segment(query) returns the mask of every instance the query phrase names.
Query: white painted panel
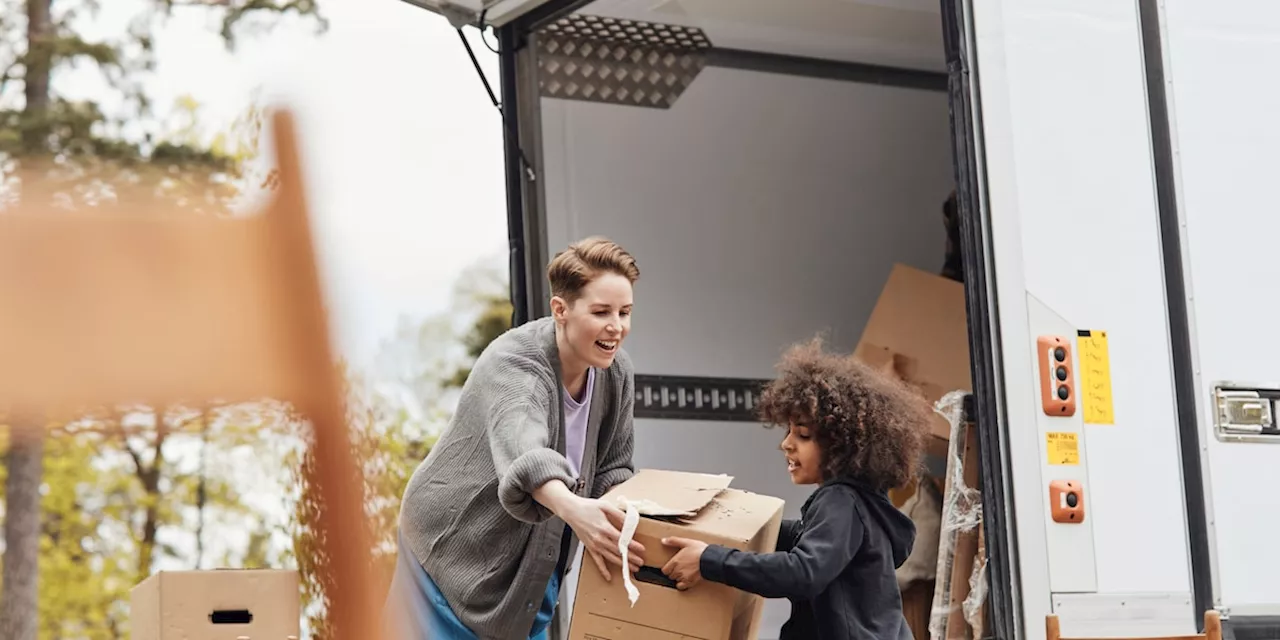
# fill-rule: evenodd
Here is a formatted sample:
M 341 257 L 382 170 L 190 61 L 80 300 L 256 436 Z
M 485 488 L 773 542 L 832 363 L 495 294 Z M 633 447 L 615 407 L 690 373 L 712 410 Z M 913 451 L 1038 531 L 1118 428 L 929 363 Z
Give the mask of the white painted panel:
M 783 347 L 826 330 L 833 348 L 853 349 L 894 261 L 937 272 L 946 250 L 941 205 L 953 187 L 946 94 L 715 68 L 705 70 L 670 111 L 555 100 L 542 100 L 548 245 L 555 252 L 574 239 L 593 234 L 612 236 L 636 255 L 641 272 L 630 349 L 642 373 L 718 376 L 769 377 Z
M 833 348 L 853 349 L 894 261 L 933 271 L 940 269 L 946 245 L 940 206 L 953 186 L 946 94 L 708 68 L 669 112 L 546 99 L 541 102 L 548 245 L 554 253 L 573 239 L 599 233 L 615 238 L 636 255 L 641 271 L 633 330 L 627 347 L 640 373 L 769 378 L 779 353 L 790 343 L 828 330 Z M 638 420 L 636 465 L 733 474 L 734 486 L 784 498 L 788 517 L 796 517 L 810 489 L 791 485 L 777 449 L 782 433 L 743 423 Z M 775 601 L 766 610 L 762 639 L 774 637 L 790 613 L 786 601 Z
M 1054 593 L 1090 593 L 1098 591 L 1098 572 L 1095 536 L 1097 518 L 1095 509 L 1097 486 L 1090 481 L 1090 434 L 1085 433 L 1080 408 L 1070 417 L 1049 416 L 1044 413 L 1038 385 L 1034 389 L 1036 400 L 1035 423 L 1038 435 L 1041 482 L 1036 486 L 1046 497 L 1046 508 L 1042 511 L 1048 552 L 1050 587 Z M 1052 335 L 1071 338 L 1075 330 L 1073 325 L 1032 295 L 1027 295 L 1029 331 L 1028 338 L 1033 345 L 1029 352 L 1029 367 L 1038 372 L 1039 353 L 1035 345 L 1039 336 Z M 1059 523 L 1052 520 L 1048 489 L 1051 482 L 1060 480 L 1078 483 L 1083 489 L 1085 520 L 1077 523 Z M 1075 435 L 1079 445 L 1079 464 L 1069 465 L 1057 464 L 1056 455 L 1052 465 L 1046 437 L 1050 433 Z M 1078 373 L 1074 371 L 1074 388 L 1080 388 Z
M 1104 427 L 1087 426 L 1086 448 L 1090 460 L 1091 506 L 1097 561 L 1097 588 L 1102 594 L 1190 589 L 1186 537 L 1154 188 L 1136 5 L 1105 0 L 1040 0 L 1019 2 L 980 0 L 977 21 L 998 13 L 1001 29 L 988 35 L 1002 46 L 993 62 L 1002 67 L 1003 77 L 990 78 L 985 60 L 980 67 L 984 93 L 990 82 L 1001 82 L 1008 109 L 1006 126 L 1011 160 L 1006 172 L 989 179 L 1016 181 L 1016 199 L 1004 203 L 1017 208 L 1025 289 L 1078 328 L 1107 330 L 1110 337 L 1116 425 Z M 1001 291 L 1002 302 L 1016 292 Z M 1035 376 L 1034 370 L 1020 369 L 1022 375 Z
M 1280 85 L 1273 81 L 1280 54 L 1280 4 L 1266 0 L 1223 0 L 1209 4 L 1193 0 L 1166 1 L 1168 80 L 1176 125 L 1174 133 L 1180 176 L 1180 208 L 1185 220 L 1184 247 L 1187 254 L 1199 371 L 1199 395 L 1216 555 L 1217 604 L 1280 614 L 1280 551 L 1274 543 L 1280 521 L 1280 444 L 1221 443 L 1212 436 L 1212 410 L 1207 399 L 1215 381 L 1263 382 L 1280 380 L 1280 344 L 1274 340 L 1276 319 L 1274 285 L 1280 277 L 1275 241 L 1280 237 L 1280 216 L 1276 216 L 1274 180 L 1280 173 Z
M 1119 595 L 1089 594 L 1054 594 L 1054 612 L 1060 618 L 1062 636 L 1081 638 L 1101 638 L 1105 637 L 1134 638 L 1176 637 L 1186 633 L 1186 621 L 1196 616 L 1190 593 L 1131 593 Z

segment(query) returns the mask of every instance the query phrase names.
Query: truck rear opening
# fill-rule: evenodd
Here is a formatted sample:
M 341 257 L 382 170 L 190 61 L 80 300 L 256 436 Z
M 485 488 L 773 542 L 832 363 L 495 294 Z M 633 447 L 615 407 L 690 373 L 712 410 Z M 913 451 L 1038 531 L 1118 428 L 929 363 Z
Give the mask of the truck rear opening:
M 636 362 L 640 392 L 652 400 L 637 406 L 637 466 L 731 474 L 736 487 L 785 498 L 788 517 L 795 517 L 812 487 L 791 486 L 778 445 L 783 434 L 762 428 L 742 408 L 700 406 L 659 396 L 702 389 L 730 397 L 769 377 L 784 347 L 823 332 L 831 348 L 853 353 L 896 264 L 938 279 L 951 252 L 951 277 L 959 279 L 959 208 L 943 209 L 957 189 L 942 17 L 936 2 L 863 4 L 818 0 L 771 2 L 712 1 L 643 3 L 601 0 L 548 24 L 529 44 L 536 55 L 538 100 L 520 104 L 523 151 L 540 171 L 525 203 L 531 250 L 553 252 L 579 238 L 599 234 L 618 240 L 637 256 L 642 272 L 629 351 Z M 935 570 L 946 442 L 935 442 L 929 466 L 937 491 L 926 489 L 914 511 L 930 573 Z M 918 638 L 925 638 L 935 585 L 931 574 L 908 585 L 908 615 Z M 937 357 L 957 362 L 969 391 L 963 286 L 950 280 L 960 331 Z M 762 638 L 775 638 L 790 609 L 778 600 L 766 609 Z M 546 304 L 540 267 L 528 272 L 530 304 Z

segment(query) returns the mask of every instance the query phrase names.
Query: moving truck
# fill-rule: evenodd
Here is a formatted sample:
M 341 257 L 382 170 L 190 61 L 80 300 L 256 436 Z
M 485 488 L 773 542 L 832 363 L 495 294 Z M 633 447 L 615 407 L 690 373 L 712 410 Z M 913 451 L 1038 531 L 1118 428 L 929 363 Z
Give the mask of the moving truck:
M 1280 58 L 1280 4 L 1264 0 L 404 0 L 445 15 L 457 27 L 494 29 L 500 54 L 499 91 L 505 140 L 513 297 L 518 322 L 548 313 L 543 269 L 551 254 L 576 238 L 603 233 L 635 253 L 642 270 L 630 351 L 637 367 L 637 466 L 731 474 L 734 487 L 784 498 L 788 517 L 795 517 L 809 489 L 790 486 L 777 449 L 781 435 L 754 422 L 748 399 L 787 345 L 824 331 L 831 347 L 854 351 L 893 272 L 938 275 L 949 252 L 942 204 L 953 194 L 966 343 L 950 346 L 968 360 L 967 419 L 975 425 L 974 476 L 980 489 L 983 569 L 974 585 L 986 608 L 983 637 L 1041 639 L 1053 614 L 1067 637 L 1144 637 L 1197 633 L 1210 609 L 1221 613 L 1228 637 L 1280 638 L 1280 434 L 1275 417 L 1280 390 L 1280 343 L 1273 334 L 1278 308 L 1280 216 L 1268 182 L 1280 174 L 1280 83 L 1270 81 Z M 773 638 L 788 612 L 785 602 L 769 602 L 760 637 Z M 897 309 L 904 321 L 936 312 Z M 935 476 L 948 467 L 935 453 L 930 462 Z M 699 388 L 717 401 L 690 401 Z

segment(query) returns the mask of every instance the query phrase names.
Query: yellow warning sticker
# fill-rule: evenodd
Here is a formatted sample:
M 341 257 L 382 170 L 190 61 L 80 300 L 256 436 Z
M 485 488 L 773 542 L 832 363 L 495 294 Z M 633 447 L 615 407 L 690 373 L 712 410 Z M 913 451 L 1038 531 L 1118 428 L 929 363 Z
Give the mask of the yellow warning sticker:
M 1079 447 L 1077 434 L 1069 432 L 1048 432 L 1046 438 L 1048 461 L 1050 465 L 1079 465 Z
M 1080 397 L 1083 408 L 1083 421 L 1087 424 L 1114 425 L 1110 361 L 1107 334 L 1103 331 L 1080 330 L 1078 334 L 1078 358 L 1080 370 Z

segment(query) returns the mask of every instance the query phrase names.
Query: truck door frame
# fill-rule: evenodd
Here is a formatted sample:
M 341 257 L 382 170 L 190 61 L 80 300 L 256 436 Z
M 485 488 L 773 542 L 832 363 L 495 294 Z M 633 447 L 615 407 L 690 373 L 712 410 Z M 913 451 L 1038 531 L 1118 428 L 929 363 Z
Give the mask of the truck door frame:
M 1213 542 L 1210 532 L 1199 420 L 1194 352 L 1182 241 L 1183 226 L 1178 201 L 1176 166 L 1166 84 L 1164 34 L 1160 0 L 1136 0 L 1138 8 L 1155 181 L 1176 407 L 1191 574 L 1190 578 L 1197 629 L 1203 632 L 1204 612 L 1214 608 Z
M 997 310 L 985 168 L 982 155 L 981 112 L 977 86 L 971 0 L 941 0 L 947 73 L 936 74 L 949 96 L 965 284 L 973 392 L 966 403 L 967 418 L 978 424 L 983 509 L 988 570 L 989 634 L 996 638 L 1022 638 L 1021 600 L 1008 451 Z M 540 127 L 520 125 L 538 122 L 537 59 L 528 37 L 540 27 L 588 5 L 592 0 L 550 0 L 496 29 L 498 43 L 510 260 L 511 299 L 515 326 L 545 314 L 546 286 L 541 277 L 541 268 L 546 262 L 546 232 L 542 206 L 545 201 L 536 168 L 541 167 Z M 920 72 L 770 54 L 740 56 L 732 66 L 854 80 L 908 83 L 921 82 Z M 744 381 L 709 381 L 724 384 Z
M 1021 584 L 1016 544 L 1004 389 L 997 296 L 983 149 L 981 104 L 977 80 L 977 57 L 970 0 L 941 0 L 944 43 L 947 63 L 953 139 L 953 164 L 955 168 L 969 336 L 970 368 L 973 390 L 970 417 L 977 425 L 981 466 L 981 486 L 991 621 L 989 625 L 995 638 L 1022 638 Z

